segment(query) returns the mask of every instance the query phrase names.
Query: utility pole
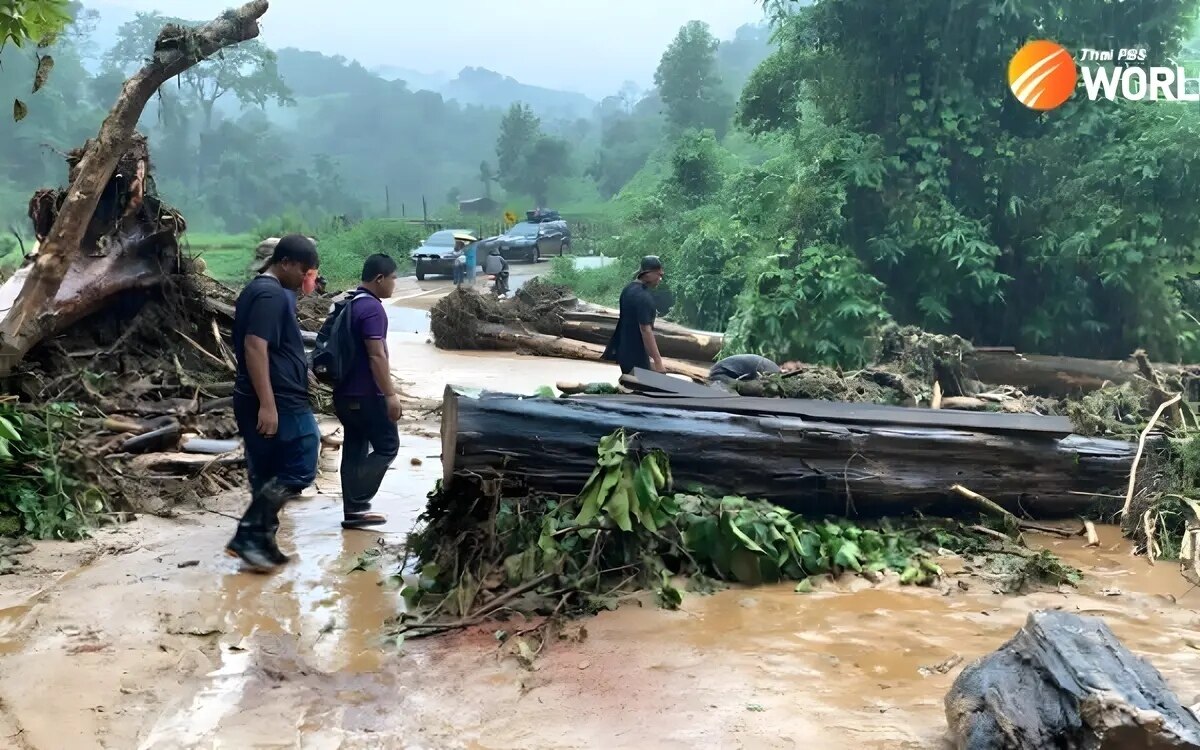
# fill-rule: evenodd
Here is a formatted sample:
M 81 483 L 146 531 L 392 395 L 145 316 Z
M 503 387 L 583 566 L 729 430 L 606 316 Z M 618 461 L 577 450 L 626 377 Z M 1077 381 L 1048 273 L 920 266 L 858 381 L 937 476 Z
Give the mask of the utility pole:
M 390 187 L 385 186 L 385 215 L 388 219 L 391 216 L 390 211 Z

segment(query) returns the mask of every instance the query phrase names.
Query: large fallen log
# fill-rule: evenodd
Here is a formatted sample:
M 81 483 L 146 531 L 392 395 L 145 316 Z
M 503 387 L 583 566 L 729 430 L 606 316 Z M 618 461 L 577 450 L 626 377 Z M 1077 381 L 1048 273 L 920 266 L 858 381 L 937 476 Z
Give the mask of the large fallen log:
M 518 351 L 534 355 L 590 361 L 601 361 L 605 346 L 543 334 L 518 330 L 504 325 L 491 323 L 480 323 L 475 330 L 476 338 L 490 344 L 492 349 Z M 708 370 L 701 366 L 670 359 L 664 359 L 664 365 L 668 373 L 679 375 L 701 382 L 707 378 Z M 614 363 L 614 375 L 618 371 Z
M 160 33 L 145 65 L 124 83 L 121 93 L 94 140 L 90 139 L 75 159 L 69 177 L 70 185 L 49 231 L 39 245 L 38 253 L 9 309 L 0 320 L 0 376 L 9 374 L 34 346 L 80 316 L 100 308 L 100 302 L 129 289 L 124 272 L 117 273 L 117 283 L 107 284 L 102 277 L 92 280 L 92 291 L 82 297 L 72 312 L 59 317 L 55 306 L 62 286 L 80 257 L 87 237 L 95 234 L 93 222 L 102 198 L 114 179 L 119 161 L 129 152 L 135 141 L 135 127 L 148 101 L 164 83 L 227 47 L 259 36 L 258 20 L 268 9 L 268 0 L 253 0 L 238 9 L 226 12 L 202 27 L 192 29 L 170 24 Z M 123 226 L 140 205 L 129 204 L 114 213 L 112 236 L 126 236 L 125 245 L 138 245 L 126 232 L 137 229 Z M 140 197 L 144 188 L 146 164 L 138 165 L 128 185 Z M 32 211 L 36 217 L 44 212 Z
M 1200 722 L 1184 707 L 1152 665 L 1128 651 L 1100 619 L 1058 611 L 1031 612 L 1024 627 L 999 650 L 967 666 L 957 678 L 945 699 L 946 714 L 955 746 L 960 750 L 1041 750 L 1048 748 L 1139 750 L 1200 747 Z
M 442 410 L 443 467 L 446 486 L 502 475 L 534 491 L 577 494 L 594 468 L 596 442 L 619 427 L 638 435 L 643 448 L 662 448 L 670 457 L 678 487 L 764 498 L 800 512 L 870 515 L 906 513 L 919 509 L 952 511 L 969 507 L 951 487 L 961 484 L 1010 510 L 1048 518 L 1075 515 L 1092 505 L 1092 493 L 1115 494 L 1127 482 L 1134 448 L 1125 442 L 1041 433 L 990 434 L 976 430 L 869 423 L 839 423 L 788 416 L 758 415 L 680 409 L 663 399 L 552 399 L 472 392 L 448 387 Z
M 1140 368 L 1135 360 L 1103 360 L 1031 354 L 1021 354 L 1009 349 L 981 349 L 973 352 L 965 361 L 980 383 L 1015 386 L 1030 394 L 1061 398 L 1075 396 L 1097 390 L 1107 385 L 1119 385 L 1137 380 Z M 1156 363 L 1155 368 L 1164 373 L 1178 376 L 1184 374 L 1184 368 Z
M 723 334 L 694 330 L 664 321 L 657 321 L 655 325 L 655 335 L 661 354 L 666 357 L 703 362 L 712 362 L 717 359 L 723 346 Z M 562 336 L 586 342 L 605 345 L 611 340 L 619 317 L 618 311 L 592 306 L 582 306 L 581 309 L 563 311 Z

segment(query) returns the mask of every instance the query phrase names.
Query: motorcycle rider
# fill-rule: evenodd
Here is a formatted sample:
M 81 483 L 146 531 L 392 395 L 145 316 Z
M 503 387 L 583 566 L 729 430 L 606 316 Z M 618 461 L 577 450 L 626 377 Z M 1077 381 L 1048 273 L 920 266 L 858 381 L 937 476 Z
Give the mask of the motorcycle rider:
M 507 294 L 508 290 L 509 268 L 507 260 L 500 253 L 499 248 L 493 247 L 490 252 L 485 261 L 484 269 L 485 273 L 495 276 L 495 284 L 494 288 L 498 296 Z

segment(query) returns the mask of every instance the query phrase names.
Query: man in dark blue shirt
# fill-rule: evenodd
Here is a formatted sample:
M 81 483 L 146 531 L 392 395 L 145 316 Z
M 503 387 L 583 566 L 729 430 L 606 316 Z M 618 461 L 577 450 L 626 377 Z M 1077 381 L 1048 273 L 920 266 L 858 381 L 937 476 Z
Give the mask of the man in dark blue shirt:
M 289 561 L 274 541 L 281 507 L 315 480 L 320 434 L 308 401 L 308 364 L 296 313 L 296 291 L 314 284 L 319 261 L 314 242 L 297 234 L 280 239 L 261 274 L 247 285 L 237 299 L 233 336 L 237 367 L 233 396 L 235 418 L 244 442 L 252 498 L 226 551 L 255 571 L 266 572 Z
M 652 369 L 656 372 L 666 372 L 652 328 L 658 314 L 654 299 L 650 292 L 660 284 L 664 276 L 663 265 L 657 256 L 647 256 L 642 259 L 636 279 L 624 288 L 620 296 L 620 314 L 614 333 L 602 357 L 605 361 L 616 361 L 625 375 L 635 368 Z

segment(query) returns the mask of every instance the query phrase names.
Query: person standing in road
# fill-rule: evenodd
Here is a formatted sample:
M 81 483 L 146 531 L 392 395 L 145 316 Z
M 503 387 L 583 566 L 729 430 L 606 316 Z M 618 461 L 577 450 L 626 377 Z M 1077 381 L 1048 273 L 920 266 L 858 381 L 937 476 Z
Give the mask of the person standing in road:
M 476 281 L 478 260 L 477 256 L 478 242 L 472 239 L 465 249 L 466 261 L 466 280 L 469 287 L 474 288 Z
M 250 502 L 225 553 L 241 559 L 250 569 L 264 573 L 289 561 L 276 544 L 279 513 L 286 502 L 310 485 L 315 478 L 320 439 L 317 423 L 309 405 L 307 360 L 296 312 L 296 292 L 315 288 L 319 260 L 315 243 L 299 234 L 280 238 L 264 268 L 244 289 L 237 299 L 233 332 L 236 366 L 233 405 L 236 422 L 244 442 L 251 493 Z
M 387 345 L 388 318 L 381 300 L 391 297 L 395 290 L 397 264 L 388 255 L 378 254 L 366 258 L 361 276 L 362 282 L 347 304 L 355 346 L 354 358 L 346 377 L 334 388 L 334 409 L 345 430 L 342 448 L 341 478 L 344 512 L 343 529 L 363 529 L 386 523 L 386 516 L 371 510 L 371 504 L 389 467 L 399 452 L 399 438 L 397 424 L 402 415 L 401 403 L 391 377 Z
M 635 368 L 652 369 L 656 372 L 665 372 L 665 367 L 655 339 L 653 327 L 657 316 L 657 310 L 651 290 L 658 287 L 664 277 L 663 265 L 657 256 L 647 256 L 642 259 L 637 276 L 621 293 L 619 302 L 620 314 L 614 333 L 603 355 L 604 360 L 617 362 L 623 374 L 628 374 Z

